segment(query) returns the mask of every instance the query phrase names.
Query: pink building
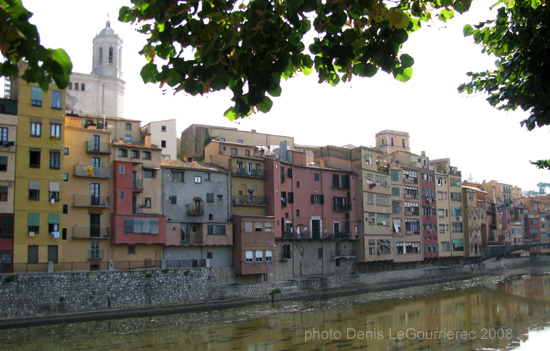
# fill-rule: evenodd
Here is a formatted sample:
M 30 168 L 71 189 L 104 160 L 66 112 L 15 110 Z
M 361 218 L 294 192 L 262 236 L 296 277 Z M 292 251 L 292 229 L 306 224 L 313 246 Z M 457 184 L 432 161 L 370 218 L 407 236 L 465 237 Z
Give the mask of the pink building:
M 273 194 L 273 201 L 268 201 L 267 215 L 275 217 L 275 225 L 274 230 L 276 238 L 299 239 L 358 239 L 359 231 L 357 192 L 357 180 L 354 172 L 306 165 L 301 153 L 294 152 L 292 158 L 294 162 L 288 162 L 270 159 L 266 161 L 266 170 L 268 174 L 266 182 L 266 194 Z

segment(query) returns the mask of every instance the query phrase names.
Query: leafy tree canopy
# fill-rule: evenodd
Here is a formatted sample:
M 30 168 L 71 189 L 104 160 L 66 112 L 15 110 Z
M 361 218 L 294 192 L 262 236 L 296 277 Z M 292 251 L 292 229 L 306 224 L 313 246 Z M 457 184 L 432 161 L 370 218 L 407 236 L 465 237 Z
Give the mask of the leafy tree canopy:
M 72 64 L 68 55 L 63 49 L 49 49 L 40 45 L 40 38 L 36 26 L 29 23 L 32 13 L 25 9 L 20 0 L 0 0 L 0 51 L 4 59 L 0 64 L 0 77 L 19 76 L 18 63 L 26 62 L 27 66 L 21 78 L 28 82 L 37 83 L 43 90 L 47 90 L 52 79 L 61 90 L 69 85 L 69 78 L 72 68 Z
M 332 85 L 351 80 L 352 76 L 372 77 L 380 70 L 390 73 L 399 81 L 406 81 L 412 77 L 413 58 L 406 54 L 399 54 L 410 33 L 420 29 L 421 23 L 437 18 L 445 21 L 453 17 L 454 11 L 463 12 L 469 9 L 472 0 L 239 0 L 131 0 L 133 6 L 120 8 L 119 21 L 137 23 L 138 31 L 147 35 L 147 43 L 140 52 L 149 61 L 140 72 L 144 81 L 169 85 L 177 91 L 184 91 L 192 95 L 203 94 L 228 88 L 232 91 L 234 105 L 224 113 L 231 120 L 247 116 L 256 111 L 269 112 L 273 103 L 271 98 L 281 95 L 281 78 L 287 79 L 300 72 L 308 75 L 315 69 L 321 82 L 327 82 Z
M 496 19 L 480 23 L 474 26 L 468 25 L 464 26 L 464 36 L 473 36 L 474 42 L 482 46 L 482 52 L 496 56 L 495 70 L 475 73 L 470 72 L 471 81 L 458 86 L 459 91 L 468 93 L 483 92 L 488 95 L 487 101 L 496 108 L 502 110 L 516 110 L 518 107 L 529 112 L 529 117 L 522 121 L 521 125 L 530 130 L 550 124 L 550 10 L 544 0 L 501 0 L 494 6 L 499 6 Z M 550 168 L 549 159 L 531 162 L 541 168 Z

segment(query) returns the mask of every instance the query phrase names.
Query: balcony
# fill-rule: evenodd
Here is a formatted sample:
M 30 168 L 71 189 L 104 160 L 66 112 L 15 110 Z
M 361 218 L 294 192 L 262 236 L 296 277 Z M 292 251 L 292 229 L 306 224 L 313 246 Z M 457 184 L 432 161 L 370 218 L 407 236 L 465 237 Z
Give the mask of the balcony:
M 137 178 L 139 179 L 133 179 L 132 182 L 132 188 L 134 192 L 139 192 L 143 191 L 143 179 Z
M 109 239 L 110 237 L 110 227 L 100 227 L 78 226 L 74 226 L 72 232 L 72 239 L 92 239 L 96 240 Z
M 266 178 L 266 172 L 263 170 L 255 170 L 257 169 L 248 170 L 244 168 L 237 168 L 236 170 L 232 171 L 232 175 L 237 176 L 251 177 L 258 178 L 262 178 L 262 179 Z
M 232 202 L 234 205 L 249 206 L 267 206 L 267 197 L 257 196 L 233 196 Z
M 111 167 L 95 167 L 88 165 L 75 165 L 74 171 L 74 175 L 82 177 L 101 178 L 111 178 Z
M 104 196 L 84 195 L 73 195 L 73 206 L 78 207 L 93 207 L 108 208 L 110 205 L 110 196 Z
M 203 243 L 203 237 L 202 233 L 192 233 L 188 234 L 184 234 L 182 238 L 182 242 L 180 243 L 187 245 L 202 245 Z
M 186 212 L 188 216 L 200 216 L 204 215 L 204 209 L 202 205 L 198 205 L 195 203 L 191 203 L 193 204 L 188 204 L 184 207 L 186 207 Z
M 110 148 L 111 150 L 111 146 L 110 143 L 104 142 L 95 142 L 91 140 L 87 140 L 86 143 L 86 149 L 87 153 L 100 154 L 109 154 L 111 153 Z

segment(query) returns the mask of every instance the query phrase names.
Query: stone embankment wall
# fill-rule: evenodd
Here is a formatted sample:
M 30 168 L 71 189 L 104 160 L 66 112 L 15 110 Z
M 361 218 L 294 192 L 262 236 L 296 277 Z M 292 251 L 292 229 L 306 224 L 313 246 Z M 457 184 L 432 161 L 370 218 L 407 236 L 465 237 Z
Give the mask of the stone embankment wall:
M 196 305 L 196 310 L 208 305 L 211 307 L 231 305 L 230 301 L 242 303 L 299 298 L 311 296 L 328 296 L 388 289 L 410 285 L 415 285 L 448 280 L 468 278 L 472 274 L 470 265 L 464 266 L 434 267 L 406 270 L 326 277 L 306 277 L 288 281 L 247 284 L 237 284 L 232 268 L 208 268 L 129 271 L 115 271 L 18 274 L 8 274 L 0 275 L 0 319 L 11 319 L 59 315 L 81 314 L 104 311 L 114 313 L 126 310 L 135 310 L 187 305 Z M 505 271 L 512 268 L 539 265 L 550 265 L 550 257 L 534 257 L 507 260 L 489 261 L 475 266 L 473 274 L 483 274 L 493 271 Z

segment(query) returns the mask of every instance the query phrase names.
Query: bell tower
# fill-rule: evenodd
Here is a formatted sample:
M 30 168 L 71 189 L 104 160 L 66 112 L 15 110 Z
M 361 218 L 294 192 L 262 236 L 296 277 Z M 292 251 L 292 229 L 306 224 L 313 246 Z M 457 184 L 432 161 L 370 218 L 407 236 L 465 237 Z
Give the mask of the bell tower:
M 113 78 L 122 79 L 121 61 L 122 51 L 122 41 L 112 28 L 109 20 L 108 20 L 105 27 L 93 40 L 93 65 L 92 74 L 100 76 Z

